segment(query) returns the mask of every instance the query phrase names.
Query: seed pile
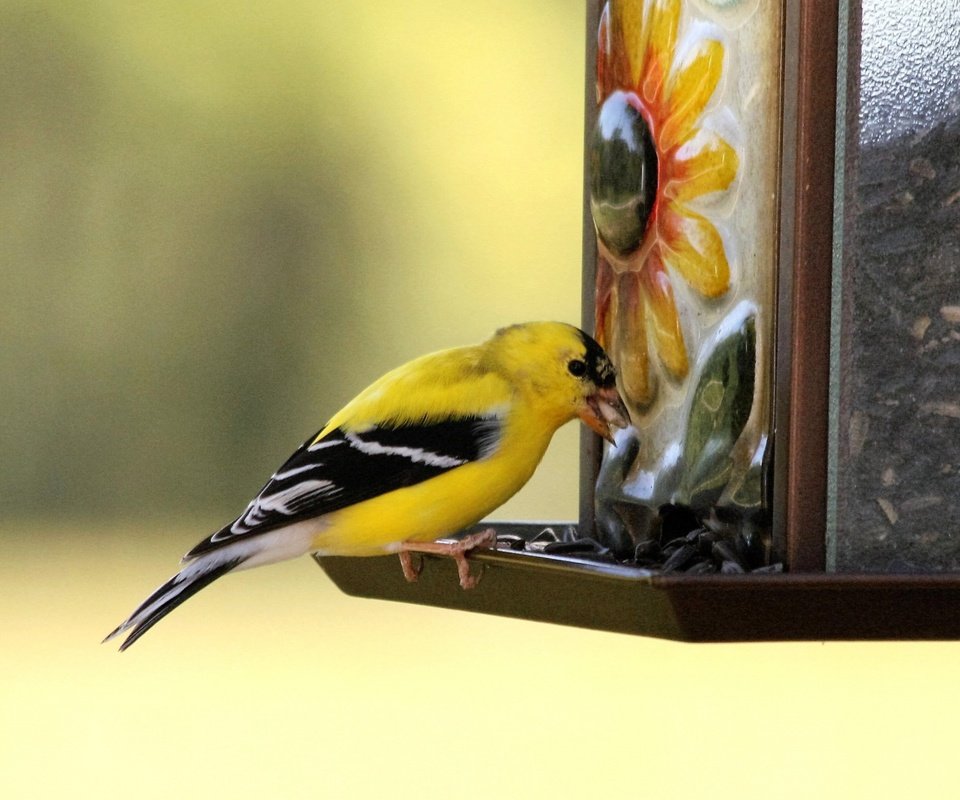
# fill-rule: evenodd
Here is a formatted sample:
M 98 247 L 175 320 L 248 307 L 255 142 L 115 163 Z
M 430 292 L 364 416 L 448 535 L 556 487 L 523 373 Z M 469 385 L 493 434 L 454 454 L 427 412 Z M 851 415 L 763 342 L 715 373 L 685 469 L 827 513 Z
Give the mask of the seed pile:
M 666 508 L 661 513 L 660 536 L 641 541 L 623 558 L 595 539 L 579 536 L 575 526 L 547 527 L 532 538 L 506 533 L 498 535 L 497 548 L 571 556 L 592 561 L 633 566 L 666 574 L 758 574 L 783 572 L 782 563 L 765 564 L 762 551 L 741 532 L 707 527 L 687 513 Z

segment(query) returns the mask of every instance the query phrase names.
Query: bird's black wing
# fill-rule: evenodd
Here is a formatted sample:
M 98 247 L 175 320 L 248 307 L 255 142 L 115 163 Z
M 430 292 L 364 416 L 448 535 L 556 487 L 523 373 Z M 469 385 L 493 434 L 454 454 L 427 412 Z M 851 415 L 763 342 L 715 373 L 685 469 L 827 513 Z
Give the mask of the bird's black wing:
M 322 438 L 309 438 L 274 474 L 238 518 L 195 546 L 184 558 L 191 559 L 240 539 L 306 519 L 318 517 L 391 491 L 419 483 L 462 465 L 488 457 L 497 449 L 502 435 L 501 417 L 472 415 L 436 421 L 406 422 L 368 428 L 362 431 L 332 430 Z

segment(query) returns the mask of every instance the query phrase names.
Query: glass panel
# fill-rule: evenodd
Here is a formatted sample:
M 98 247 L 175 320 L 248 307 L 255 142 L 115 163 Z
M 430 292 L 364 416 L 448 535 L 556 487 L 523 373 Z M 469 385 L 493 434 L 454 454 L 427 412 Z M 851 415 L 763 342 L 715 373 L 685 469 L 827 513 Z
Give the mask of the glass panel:
M 769 458 L 779 152 L 781 4 L 747 0 L 612 0 L 602 5 L 597 33 L 596 114 L 588 139 L 590 207 L 597 234 L 596 333 L 619 367 L 621 389 L 635 423 L 605 450 L 596 492 L 598 537 L 619 552 L 663 555 L 656 545 L 707 522 L 720 539 L 740 546 L 740 562 L 755 566 L 766 562 L 769 520 L 765 474 Z
M 954 538 L 960 513 L 960 118 L 960 45 L 960 3 L 950 0 L 905 3 L 898 0 L 851 0 L 841 70 L 846 66 L 846 125 L 837 136 L 843 145 L 837 208 L 831 414 L 832 449 L 828 533 L 828 567 L 849 571 L 935 571 L 960 569 L 960 543 Z

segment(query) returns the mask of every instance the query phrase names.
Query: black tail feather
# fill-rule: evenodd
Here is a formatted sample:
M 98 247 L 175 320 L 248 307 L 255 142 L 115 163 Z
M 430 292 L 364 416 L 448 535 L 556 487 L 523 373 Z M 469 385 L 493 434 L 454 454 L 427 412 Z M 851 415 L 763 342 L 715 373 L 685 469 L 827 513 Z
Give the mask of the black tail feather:
M 245 560 L 244 558 L 237 558 L 220 563 L 208 571 L 198 575 L 191 580 L 184 580 L 182 589 L 130 627 L 131 631 L 120 647 L 119 651 L 124 651 L 165 616 L 185 601 L 215 580 L 229 572 Z M 134 619 L 144 610 L 177 585 L 179 574 L 170 579 L 149 596 L 133 613 L 129 619 L 105 637 L 104 643 L 126 630 L 129 621 Z

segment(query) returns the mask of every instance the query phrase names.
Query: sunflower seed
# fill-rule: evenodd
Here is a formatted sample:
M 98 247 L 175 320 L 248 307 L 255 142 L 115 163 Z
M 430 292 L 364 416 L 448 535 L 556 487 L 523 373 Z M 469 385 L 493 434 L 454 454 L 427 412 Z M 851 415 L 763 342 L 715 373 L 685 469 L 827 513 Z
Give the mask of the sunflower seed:
M 689 544 L 684 544 L 675 550 L 667 559 L 664 563 L 662 568 L 664 572 L 671 572 L 680 570 L 685 566 L 696 556 L 697 548 Z

